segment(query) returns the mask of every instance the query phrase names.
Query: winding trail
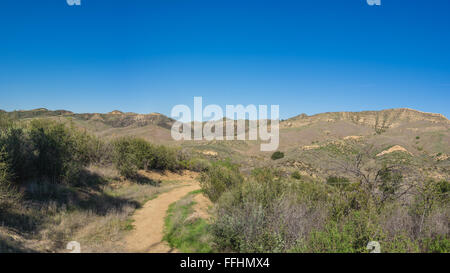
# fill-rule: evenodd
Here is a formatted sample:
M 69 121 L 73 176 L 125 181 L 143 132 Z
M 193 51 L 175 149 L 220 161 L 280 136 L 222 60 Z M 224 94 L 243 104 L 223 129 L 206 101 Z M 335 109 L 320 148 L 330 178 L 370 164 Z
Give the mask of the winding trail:
M 125 239 L 126 249 L 130 252 L 161 253 L 176 252 L 176 250 L 171 248 L 163 239 L 164 221 L 169 206 L 191 192 L 200 189 L 199 183 L 193 179 L 189 179 L 188 181 L 182 182 L 175 188 L 167 192 L 161 194 L 154 199 L 149 201 L 140 209 L 136 211 L 132 218 L 134 220 L 133 224 L 135 228 Z

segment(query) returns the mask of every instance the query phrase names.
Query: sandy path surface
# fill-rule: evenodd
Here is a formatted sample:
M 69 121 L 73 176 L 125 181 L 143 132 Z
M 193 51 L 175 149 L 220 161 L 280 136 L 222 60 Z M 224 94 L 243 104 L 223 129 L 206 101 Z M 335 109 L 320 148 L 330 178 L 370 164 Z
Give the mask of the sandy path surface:
M 170 248 L 167 242 L 163 241 L 164 219 L 170 204 L 172 204 L 186 195 L 190 192 L 200 189 L 200 186 L 198 182 L 194 180 L 180 183 L 180 187 L 177 187 L 169 191 L 161 194 L 156 198 L 147 202 L 141 209 L 137 210 L 133 217 L 134 222 L 133 224 L 135 228 L 130 235 L 125 238 L 126 247 L 128 251 L 133 252 L 158 253 L 176 252 L 176 250 Z

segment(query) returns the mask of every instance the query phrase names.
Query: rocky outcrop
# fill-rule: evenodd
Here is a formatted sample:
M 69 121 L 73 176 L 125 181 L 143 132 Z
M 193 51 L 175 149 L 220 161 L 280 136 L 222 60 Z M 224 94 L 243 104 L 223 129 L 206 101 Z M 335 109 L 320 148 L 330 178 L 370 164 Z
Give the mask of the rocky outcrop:
M 300 127 L 319 122 L 326 122 L 328 123 L 340 121 L 346 121 L 365 126 L 371 127 L 377 130 L 383 130 L 398 127 L 405 123 L 419 121 L 423 121 L 435 124 L 443 124 L 450 127 L 450 121 L 444 116 L 440 114 L 428 113 L 418 111 L 406 108 L 401 108 L 399 109 L 393 109 L 378 111 L 348 112 L 332 112 L 308 116 L 304 114 L 295 117 L 282 122 L 281 124 L 281 128 L 294 127 Z

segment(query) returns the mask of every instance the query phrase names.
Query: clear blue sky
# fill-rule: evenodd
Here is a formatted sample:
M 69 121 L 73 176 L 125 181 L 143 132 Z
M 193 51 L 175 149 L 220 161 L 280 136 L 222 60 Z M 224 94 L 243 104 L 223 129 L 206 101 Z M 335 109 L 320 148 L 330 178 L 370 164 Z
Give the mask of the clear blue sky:
M 193 96 L 203 96 L 204 104 L 280 104 L 281 119 L 303 113 L 311 114 L 329 111 L 352 111 L 407 107 L 423 111 L 441 113 L 450 118 L 450 0 L 382 0 L 382 6 L 368 6 L 365 0 L 204 0 L 82 0 L 82 6 L 68 6 L 65 0 L 2 0 L 0 6 L 0 109 L 11 110 L 44 107 L 51 109 L 65 109 L 77 112 L 107 112 L 116 109 L 141 113 L 158 112 L 168 115 L 175 104 L 193 104 Z

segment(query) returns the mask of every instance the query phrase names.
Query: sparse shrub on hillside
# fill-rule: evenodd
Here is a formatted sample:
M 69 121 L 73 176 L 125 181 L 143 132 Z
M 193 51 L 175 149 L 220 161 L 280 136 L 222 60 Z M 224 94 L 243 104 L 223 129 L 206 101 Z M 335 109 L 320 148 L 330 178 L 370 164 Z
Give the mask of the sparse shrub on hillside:
M 272 160 L 277 160 L 283 158 L 284 158 L 284 153 L 279 151 L 277 151 L 273 153 L 271 157 Z
M 240 173 L 238 166 L 227 161 L 213 163 L 207 170 L 201 174 L 200 179 L 201 186 L 204 193 L 208 196 L 210 200 L 214 202 L 218 200 L 221 195 L 226 191 L 231 190 L 232 188 L 240 185 L 244 179 Z
M 437 182 L 438 193 L 445 196 L 446 194 L 448 198 L 448 196 L 450 193 L 450 182 L 445 180 L 440 180 L 442 181 Z
M 449 238 L 442 235 L 439 235 L 435 238 L 429 238 L 423 241 L 427 252 L 434 253 L 450 253 L 450 240 Z
M 415 232 L 418 237 L 442 235 L 448 236 L 450 222 L 448 217 L 449 211 L 444 209 L 449 207 L 448 206 L 450 202 L 449 194 L 447 186 L 442 186 L 447 183 L 438 182 L 433 179 L 428 179 L 416 187 L 416 191 L 415 198 L 411 208 L 410 212 L 413 217 L 416 227 Z M 442 216 L 436 215 L 435 219 L 439 219 L 444 222 L 442 226 L 445 227 L 440 231 L 432 231 L 440 226 L 427 224 L 433 219 L 434 212 Z M 443 233 L 445 234 L 438 234 Z
M 350 182 L 348 178 L 337 176 L 329 176 L 327 179 L 326 183 L 331 186 L 339 188 L 346 188 L 348 185 L 349 187 Z
M 294 171 L 291 175 L 291 177 L 295 179 L 300 180 L 302 179 L 302 177 L 299 171 Z
M 275 180 L 279 180 L 282 176 L 282 172 L 280 170 L 273 168 L 255 168 L 257 169 L 253 169 L 251 173 L 251 177 L 260 182 L 271 182 Z
M 201 172 L 206 171 L 210 166 L 211 168 L 211 162 L 208 160 L 200 158 L 192 158 L 184 161 L 183 160 L 185 168 L 194 171 Z
M 378 176 L 380 180 L 379 189 L 381 192 L 381 198 L 380 202 L 381 204 L 390 199 L 395 198 L 399 190 L 403 180 L 403 176 L 400 172 L 385 167 L 378 171 L 377 176 Z

